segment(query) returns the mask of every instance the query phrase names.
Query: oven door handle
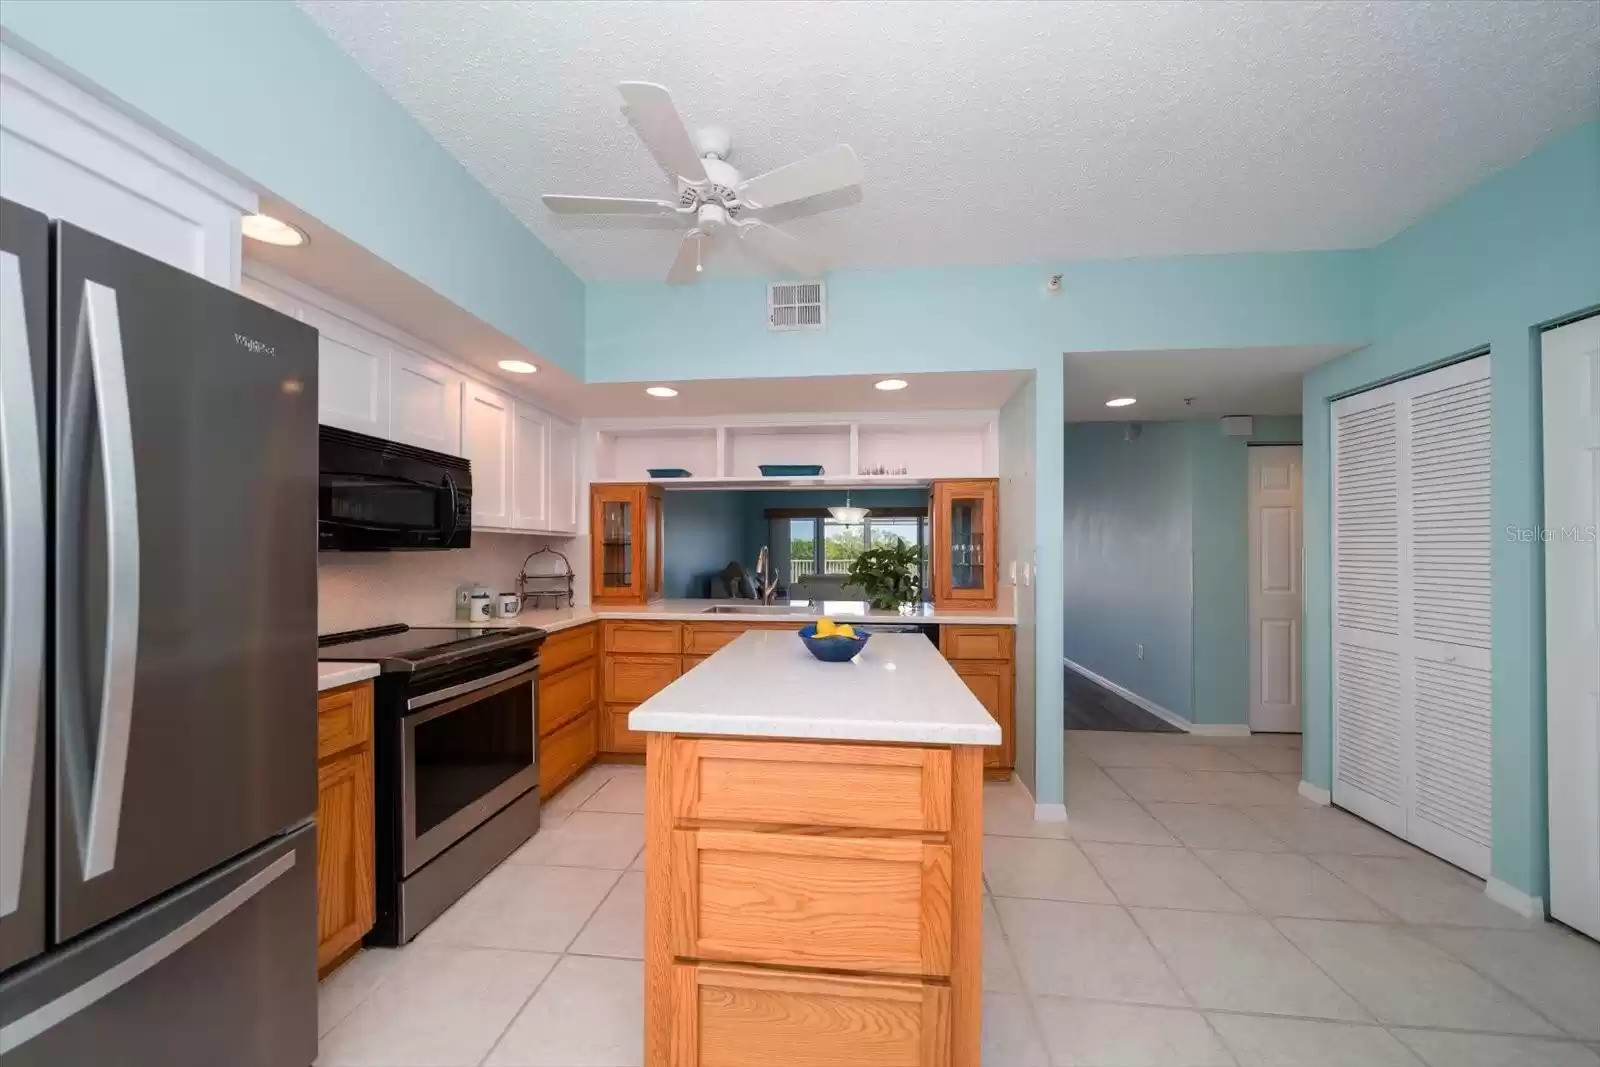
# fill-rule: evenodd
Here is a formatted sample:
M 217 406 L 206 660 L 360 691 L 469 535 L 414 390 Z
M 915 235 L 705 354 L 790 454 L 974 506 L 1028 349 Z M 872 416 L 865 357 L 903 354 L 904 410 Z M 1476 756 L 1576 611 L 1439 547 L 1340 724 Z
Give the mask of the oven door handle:
M 457 697 L 491 687 L 523 675 L 531 676 L 537 673 L 539 662 L 537 658 L 529 662 L 450 687 L 409 699 L 406 706 L 408 712 L 439 704 Z

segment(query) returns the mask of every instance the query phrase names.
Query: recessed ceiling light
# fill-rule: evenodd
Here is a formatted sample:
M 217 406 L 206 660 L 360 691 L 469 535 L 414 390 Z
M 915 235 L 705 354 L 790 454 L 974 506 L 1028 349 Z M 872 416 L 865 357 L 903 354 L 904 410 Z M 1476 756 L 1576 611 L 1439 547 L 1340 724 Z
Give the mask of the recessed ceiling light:
M 294 225 L 264 214 L 252 214 L 242 217 L 241 229 L 244 236 L 263 243 L 284 247 L 296 247 L 308 243 L 308 237 L 304 232 Z
M 1136 398 L 1130 397 L 1122 397 L 1109 400 L 1106 402 L 1106 406 L 1116 408 L 1124 407 L 1132 405 L 1136 403 Z
M 678 391 L 673 388 L 665 386 L 653 386 L 646 389 L 647 394 L 655 397 L 668 398 L 673 397 L 678 395 Z
M 535 365 L 521 360 L 501 360 L 497 363 L 501 369 L 512 373 L 523 374 L 534 374 L 538 369 Z
M 909 383 L 905 379 L 892 378 L 879 381 L 875 383 L 875 388 L 882 391 L 897 391 L 907 388 Z

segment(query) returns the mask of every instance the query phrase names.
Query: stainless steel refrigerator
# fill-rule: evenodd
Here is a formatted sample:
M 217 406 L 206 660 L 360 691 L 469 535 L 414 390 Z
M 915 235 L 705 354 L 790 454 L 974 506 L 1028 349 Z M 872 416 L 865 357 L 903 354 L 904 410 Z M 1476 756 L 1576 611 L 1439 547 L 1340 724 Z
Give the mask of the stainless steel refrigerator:
M 0 686 L 0 1058 L 3 1067 L 308 1067 L 317 1055 L 315 961 L 317 336 L 312 328 L 198 278 L 8 201 L 0 201 Z

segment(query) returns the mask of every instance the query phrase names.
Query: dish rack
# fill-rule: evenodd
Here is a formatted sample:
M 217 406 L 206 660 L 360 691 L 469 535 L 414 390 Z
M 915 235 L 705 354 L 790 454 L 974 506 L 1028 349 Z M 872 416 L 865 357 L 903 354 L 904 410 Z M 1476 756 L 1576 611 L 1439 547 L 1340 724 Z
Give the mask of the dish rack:
M 563 554 L 545 546 L 533 552 L 526 558 L 516 579 L 518 596 L 525 606 L 531 599 L 537 609 L 540 597 L 554 597 L 554 606 L 559 608 L 561 598 L 566 597 L 569 607 L 575 605 L 574 581 L 575 573 L 569 561 Z M 540 556 L 553 557 L 537 564 L 533 563 Z M 536 568 L 536 572 L 530 573 L 530 564 Z

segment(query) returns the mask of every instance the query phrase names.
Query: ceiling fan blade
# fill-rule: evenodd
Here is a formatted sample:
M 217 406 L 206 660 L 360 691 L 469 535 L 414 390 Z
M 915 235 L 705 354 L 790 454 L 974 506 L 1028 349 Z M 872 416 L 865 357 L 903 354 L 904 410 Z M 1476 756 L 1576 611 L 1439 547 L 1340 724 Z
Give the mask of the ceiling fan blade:
M 646 82 L 621 82 L 619 88 L 638 133 L 670 175 L 698 183 L 706 182 L 708 178 L 691 138 L 667 90 L 662 86 Z
M 705 237 L 699 230 L 691 230 L 684 235 L 675 259 L 668 272 L 666 280 L 669 284 L 682 285 L 696 282 L 700 273 L 699 268 L 705 248 Z
M 569 214 L 671 215 L 678 210 L 673 203 L 661 200 L 546 194 L 541 198 L 546 207 L 554 213 Z
M 826 268 L 821 256 L 808 244 L 782 230 L 756 220 L 746 220 L 738 223 L 741 239 L 753 246 L 762 256 L 805 275 L 820 275 Z
M 842 144 L 833 148 L 742 182 L 736 190 L 738 198 L 752 208 L 767 208 L 860 184 L 864 176 L 859 160 L 850 146 Z

